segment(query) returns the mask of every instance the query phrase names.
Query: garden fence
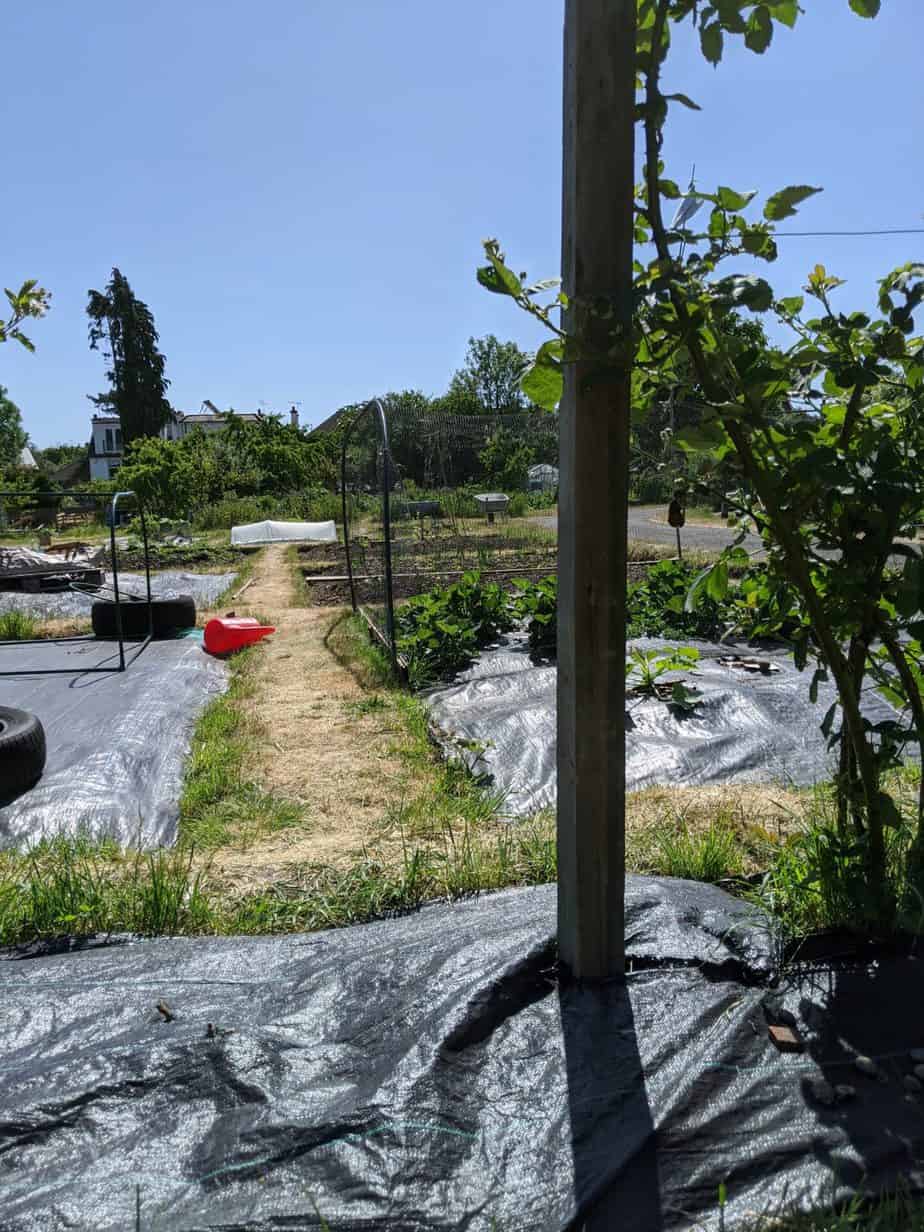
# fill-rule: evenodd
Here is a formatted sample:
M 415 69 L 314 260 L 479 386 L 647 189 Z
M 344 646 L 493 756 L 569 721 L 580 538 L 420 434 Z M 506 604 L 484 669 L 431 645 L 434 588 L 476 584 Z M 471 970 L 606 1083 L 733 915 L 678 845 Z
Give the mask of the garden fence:
M 340 459 L 345 549 L 352 605 L 366 620 L 397 663 L 395 608 L 403 599 L 455 581 L 471 570 L 510 586 L 516 577 L 540 577 L 556 571 L 557 554 L 558 417 L 540 411 L 496 415 L 456 415 L 428 409 L 392 409 L 376 399 L 356 412 L 345 428 Z

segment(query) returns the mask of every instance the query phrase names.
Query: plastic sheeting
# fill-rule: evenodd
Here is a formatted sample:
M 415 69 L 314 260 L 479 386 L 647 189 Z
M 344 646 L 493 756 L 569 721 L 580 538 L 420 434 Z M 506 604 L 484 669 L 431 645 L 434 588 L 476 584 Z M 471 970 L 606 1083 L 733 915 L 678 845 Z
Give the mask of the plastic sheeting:
M 660 700 L 631 697 L 627 705 L 626 732 L 627 786 L 630 791 L 658 785 L 690 786 L 724 782 L 775 782 L 805 787 L 831 777 L 837 763 L 819 727 L 837 694 L 832 683 L 821 683 L 816 705 L 809 700 L 810 673 L 799 673 L 787 652 L 707 643 L 686 639 L 668 642 L 655 639 L 640 639 L 628 645 L 646 648 L 694 646 L 702 656 L 694 672 L 681 677 L 702 692 L 700 703 L 688 715 Z M 488 774 L 505 797 L 505 811 L 516 817 L 556 803 L 556 666 L 534 666 L 523 635 L 514 635 L 483 655 L 453 685 L 430 692 L 427 702 L 436 734 L 447 753 L 466 761 L 475 772 Z M 772 662 L 777 671 L 765 676 L 722 665 L 718 660 L 740 651 Z M 895 711 L 876 694 L 867 694 L 862 708 L 873 722 L 895 718 Z M 681 679 L 680 673 L 669 673 L 663 680 Z
M 231 545 L 245 545 L 284 542 L 329 542 L 334 543 L 338 540 L 334 521 L 315 523 L 268 521 L 234 527 L 231 531 Z
M 89 616 L 93 602 L 98 598 L 112 599 L 112 573 L 106 575 L 106 587 L 98 594 L 68 589 L 57 592 L 30 594 L 19 591 L 0 592 L 0 612 L 13 609 L 25 611 L 44 619 Z M 152 596 L 156 598 L 170 598 L 182 594 L 192 595 L 199 607 L 211 607 L 236 578 L 236 573 L 203 574 L 174 571 L 162 571 L 151 575 Z M 146 583 L 143 575 L 119 572 L 120 593 L 146 596 Z
M 196 716 L 209 699 L 227 688 L 226 666 L 205 654 L 199 639 L 152 642 L 124 672 L 84 675 L 84 668 L 118 663 L 116 643 L 89 639 L 68 643 L 0 647 L 0 666 L 3 670 L 72 667 L 74 675 L 24 675 L 0 679 L 0 704 L 30 711 L 38 716 L 46 731 L 48 752 L 45 773 L 34 788 L 0 807 L 0 847 L 25 847 L 44 837 L 82 831 L 95 838 L 110 836 L 122 843 L 150 847 L 175 841 L 184 765 Z M 126 656 L 138 647 L 128 642 Z
M 924 963 L 893 958 L 866 965 L 777 968 L 778 945 L 769 920 L 716 889 L 683 881 L 627 879 L 627 949 L 633 969 L 625 982 L 594 989 L 558 983 L 555 961 L 555 887 L 510 891 L 396 920 L 306 937 L 166 939 L 46 955 L 34 947 L 0 968 L 3 992 L 0 1202 L 4 1232 L 45 1232 L 50 1228 L 119 1232 L 134 1226 L 137 1196 L 144 1232 L 265 1232 L 282 1228 L 383 1229 L 678 1231 L 752 1226 L 754 1215 L 790 1202 L 828 1203 L 861 1186 L 924 1185 L 924 1109 L 901 1084 L 923 1039 L 919 1015 L 907 1012 L 924 997 Z M 807 1047 L 802 1055 L 779 1053 L 768 1040 L 767 1024 L 790 1016 Z M 854 1098 L 826 1107 L 812 1093 L 821 1078 L 855 1086 Z M 882 1065 L 884 1083 L 855 1072 L 857 1051 Z M 162 999 L 176 1016 L 168 1023 L 155 1010 Z M 720 1184 L 728 1190 L 724 1214 L 718 1210 Z

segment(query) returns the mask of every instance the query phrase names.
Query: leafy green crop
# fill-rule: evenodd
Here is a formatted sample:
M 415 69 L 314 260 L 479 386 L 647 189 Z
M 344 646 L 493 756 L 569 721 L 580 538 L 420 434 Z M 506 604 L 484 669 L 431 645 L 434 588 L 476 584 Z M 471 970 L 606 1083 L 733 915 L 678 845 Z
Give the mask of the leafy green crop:
M 514 626 L 514 612 L 507 595 L 497 583 L 482 582 L 479 572 L 468 572 L 454 585 L 443 588 L 438 587 L 423 595 L 412 598 L 396 610 L 396 649 L 407 661 L 410 684 L 420 687 L 451 676 L 468 665 L 480 649 L 490 644 Z

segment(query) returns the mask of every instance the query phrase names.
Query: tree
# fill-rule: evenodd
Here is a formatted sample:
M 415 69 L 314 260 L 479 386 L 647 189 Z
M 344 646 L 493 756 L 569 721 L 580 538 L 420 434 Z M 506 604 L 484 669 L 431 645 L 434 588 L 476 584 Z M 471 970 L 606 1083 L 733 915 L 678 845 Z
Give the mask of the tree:
M 480 339 L 470 337 L 464 365 L 452 377 L 448 393 L 455 413 L 484 414 L 501 414 L 514 413 L 526 409 L 528 403 L 520 387 L 520 383 L 530 359 L 513 341 L 501 342 L 492 334 Z
M 8 397 L 6 388 L 0 384 L 0 468 L 15 467 L 19 465 L 21 452 L 28 442 L 28 437 L 22 426 L 22 418 L 20 410 Z
M 36 319 L 45 315 L 48 311 L 51 295 L 45 288 L 38 286 L 36 280 L 32 279 L 24 282 L 19 290 L 15 292 L 7 288 L 5 294 L 9 303 L 11 315 L 6 319 L 0 319 L 0 343 L 12 339 L 17 341 L 29 351 L 34 351 L 34 345 L 19 327 L 26 319 Z
M 500 426 L 488 439 L 483 450 L 478 454 L 487 483 L 509 493 L 526 490 L 529 468 L 535 460 L 535 454 L 529 443 L 517 434 Z
M 70 444 L 60 443 L 40 449 L 40 459 L 43 466 L 50 468 L 58 468 L 71 463 L 84 460 L 88 456 L 89 448 L 87 444 Z
M 702 393 L 703 416 L 677 434 L 681 444 L 719 459 L 733 458 L 745 482 L 736 504 L 763 536 L 767 564 L 741 585 L 741 605 L 761 616 L 750 632 L 789 637 L 798 668 L 814 663 L 809 697 L 816 700 L 820 682 L 833 678 L 838 697 L 820 727 L 838 753 L 835 824 L 821 836 L 808 880 L 820 899 L 840 903 L 844 922 L 882 932 L 901 926 L 919 930 L 924 886 L 924 777 L 910 825 L 886 773 L 900 764 L 908 747 L 924 754 L 924 556 L 908 542 L 922 507 L 919 460 L 924 446 L 924 339 L 915 335 L 915 312 L 924 302 L 924 263 L 907 263 L 879 281 L 878 316 L 838 308 L 833 297 L 842 282 L 818 264 L 808 273 L 803 295 L 777 297 L 767 280 L 751 272 L 719 272 L 723 263 L 776 260 L 775 225 L 821 189 L 805 184 L 786 186 L 766 199 L 759 219 L 747 216 L 756 193 L 722 185 L 696 196 L 711 207 L 705 231 L 666 225 L 664 203 L 684 196 L 662 164 L 664 126 L 671 106 L 699 109 L 685 94 L 665 94 L 661 87 L 673 24 L 692 21 L 707 61 L 719 64 L 726 41 L 741 36 L 749 51 L 766 52 L 777 24 L 793 27 L 802 11 L 794 0 L 736 0 L 699 6 L 688 0 L 638 0 L 637 112 L 644 129 L 644 177 L 636 193 L 636 243 L 654 245 L 654 258 L 635 263 L 634 406 L 644 409 L 663 399 L 665 387 L 684 390 L 691 370 Z M 612 329 L 601 344 L 600 327 L 614 317 L 606 297 L 581 305 L 573 326 L 562 329 L 550 318 L 562 299 L 543 305 L 506 265 L 497 241 L 488 242 L 479 282 L 510 297 L 555 335 L 538 352 L 529 376 L 532 390 L 543 384 L 543 405 L 560 398 L 562 365 L 580 360 L 587 381 L 602 377 L 629 341 Z M 730 312 L 772 313 L 795 338 L 786 348 L 770 348 L 729 328 Z M 691 605 L 701 592 L 718 601 L 729 593 L 729 567 L 749 561 L 740 540 L 696 582 L 686 601 Z M 873 724 L 861 703 L 875 689 L 895 704 L 895 718 Z M 810 402 L 812 414 L 781 413 L 781 403 L 795 393 Z M 881 0 L 848 0 L 860 17 L 875 18 Z M 877 386 L 887 397 L 869 401 Z
M 123 440 L 126 444 L 140 437 L 156 436 L 168 419 L 171 409 L 166 397 L 169 381 L 164 377 L 165 361 L 157 346 L 159 339 L 152 314 L 146 304 L 135 297 L 127 280 L 115 267 L 104 293 L 90 289 L 87 310 L 90 321 L 89 333 L 90 347 L 95 350 L 104 344 L 103 356 L 110 366 L 105 373 L 112 389 L 89 399 L 96 405 L 114 412 L 120 417 Z

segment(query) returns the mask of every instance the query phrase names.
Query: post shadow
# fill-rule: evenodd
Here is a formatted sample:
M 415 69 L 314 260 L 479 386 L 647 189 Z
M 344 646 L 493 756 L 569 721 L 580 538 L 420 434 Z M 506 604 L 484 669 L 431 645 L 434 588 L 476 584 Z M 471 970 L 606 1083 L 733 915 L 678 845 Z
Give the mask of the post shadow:
M 618 979 L 595 985 L 582 983 L 564 975 L 558 992 L 564 1045 L 574 1178 L 574 1214 L 563 1226 L 572 1232 L 659 1232 L 663 1225 L 657 1155 L 657 1134 L 648 1102 L 635 1021 L 626 979 Z

